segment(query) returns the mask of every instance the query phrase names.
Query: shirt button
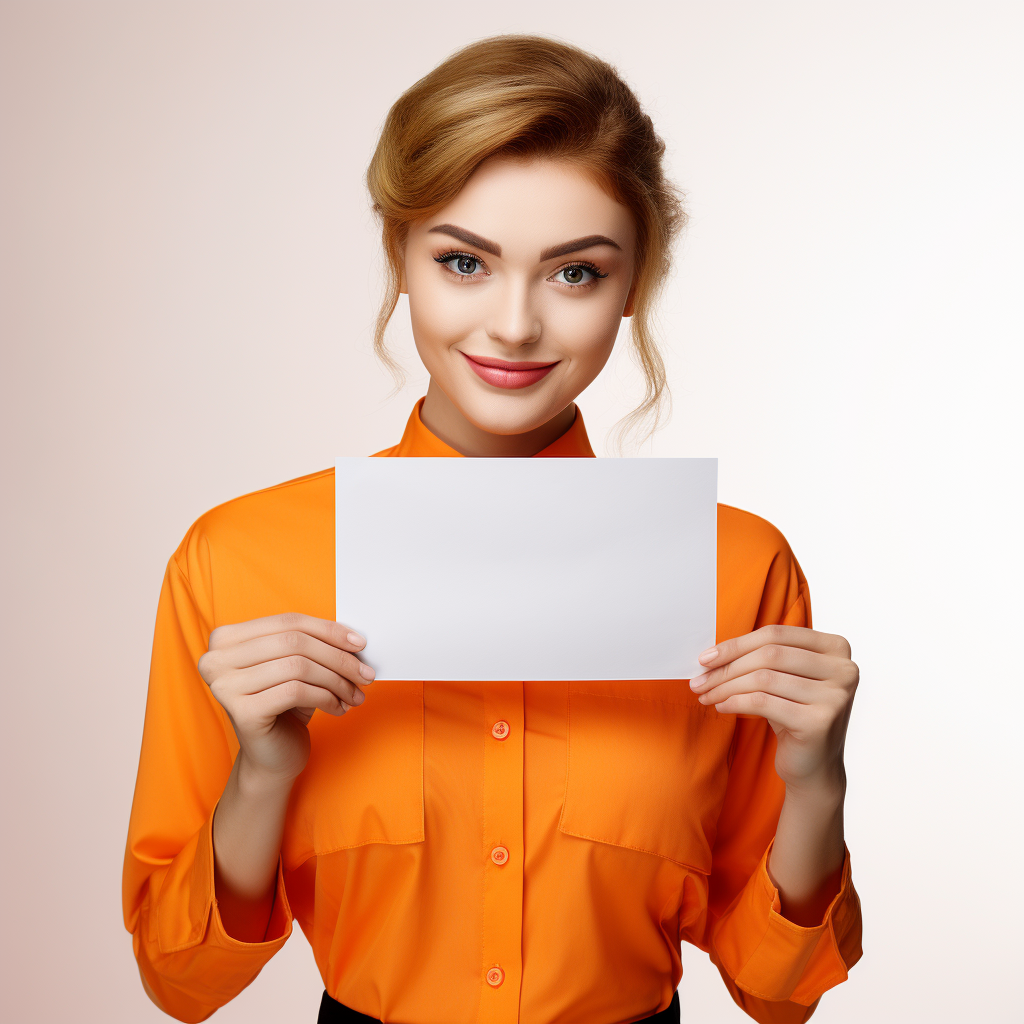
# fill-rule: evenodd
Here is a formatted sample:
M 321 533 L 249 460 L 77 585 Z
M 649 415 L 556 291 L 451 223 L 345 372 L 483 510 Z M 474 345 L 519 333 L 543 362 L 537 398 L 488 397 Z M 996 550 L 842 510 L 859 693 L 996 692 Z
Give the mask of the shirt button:
M 493 987 L 497 987 L 502 984 L 504 977 L 504 973 L 502 969 L 496 966 L 488 970 L 486 974 L 487 983 Z
M 497 865 L 504 865 L 507 861 L 510 855 L 506 847 L 501 846 L 497 846 L 491 850 L 491 860 Z
M 504 740 L 509 735 L 510 729 L 508 722 L 503 720 L 500 720 L 493 725 L 491 731 L 493 737 L 499 740 Z

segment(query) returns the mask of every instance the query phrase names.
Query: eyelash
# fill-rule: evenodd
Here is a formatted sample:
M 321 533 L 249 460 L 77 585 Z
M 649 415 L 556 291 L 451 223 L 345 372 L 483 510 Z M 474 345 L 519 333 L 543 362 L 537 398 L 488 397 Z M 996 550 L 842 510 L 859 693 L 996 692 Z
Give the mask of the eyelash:
M 608 277 L 607 273 L 603 273 L 592 263 L 588 261 L 575 261 L 559 268 L 553 274 L 558 274 L 574 267 L 580 267 L 593 275 L 592 279 L 582 284 L 569 284 L 565 282 L 554 282 L 573 291 L 589 290 L 598 280 Z M 455 278 L 464 281 L 470 280 L 478 275 L 470 275 L 460 274 L 445 265 L 453 259 L 460 258 L 472 259 L 481 266 L 486 266 L 483 260 L 473 254 L 462 251 L 447 251 L 432 258 Z

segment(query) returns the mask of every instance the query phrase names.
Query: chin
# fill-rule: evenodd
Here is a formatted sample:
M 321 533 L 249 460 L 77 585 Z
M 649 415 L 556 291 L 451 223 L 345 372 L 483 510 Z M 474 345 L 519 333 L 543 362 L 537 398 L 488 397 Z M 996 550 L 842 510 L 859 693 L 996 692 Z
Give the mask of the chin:
M 501 435 L 523 434 L 543 426 L 574 400 L 570 397 L 563 399 L 553 393 L 528 395 L 522 391 L 492 394 L 486 394 L 475 388 L 460 391 L 449 397 L 466 418 L 477 427 L 490 433 Z

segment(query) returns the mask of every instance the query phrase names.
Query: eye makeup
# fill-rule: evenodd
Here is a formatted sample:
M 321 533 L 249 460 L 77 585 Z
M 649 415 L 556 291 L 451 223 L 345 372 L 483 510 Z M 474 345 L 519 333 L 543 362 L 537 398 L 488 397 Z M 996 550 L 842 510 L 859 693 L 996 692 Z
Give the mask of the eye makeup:
M 558 281 L 552 282 L 574 291 L 588 290 L 600 279 L 606 278 L 608 274 L 603 272 L 592 262 L 584 260 L 576 260 L 561 267 L 553 273 L 552 277 L 577 268 L 591 274 L 591 280 L 575 283 L 564 281 Z M 463 280 L 470 280 L 483 276 L 489 276 L 489 270 L 481 275 L 474 273 L 463 274 L 451 269 L 448 264 L 456 259 L 463 259 L 471 261 L 479 267 L 486 267 L 484 261 L 473 254 L 463 251 L 449 250 L 431 258 L 454 277 Z
M 442 265 L 442 267 L 456 277 L 461 278 L 469 278 L 486 275 L 466 274 L 461 274 L 451 269 L 447 264 L 456 259 L 462 259 L 469 260 L 482 267 L 485 266 L 484 262 L 478 257 L 470 253 L 461 251 L 447 251 L 437 256 L 433 257 L 434 261 Z
M 587 261 L 576 261 L 560 268 L 555 272 L 555 276 L 577 268 L 585 271 L 593 275 L 592 280 L 573 284 L 569 282 L 555 282 L 576 289 L 584 288 L 596 283 L 596 279 L 602 279 L 608 277 L 607 273 L 601 272 L 594 264 Z

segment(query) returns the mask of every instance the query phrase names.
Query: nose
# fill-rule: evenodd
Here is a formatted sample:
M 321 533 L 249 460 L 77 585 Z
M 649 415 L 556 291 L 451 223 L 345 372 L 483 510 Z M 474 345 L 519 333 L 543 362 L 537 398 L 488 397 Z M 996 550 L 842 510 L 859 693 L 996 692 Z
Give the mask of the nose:
M 493 290 L 492 295 L 494 304 L 489 311 L 486 330 L 489 337 L 507 346 L 517 347 L 539 341 L 541 334 L 541 321 L 534 308 L 529 282 L 511 277 L 502 282 L 499 288 Z

